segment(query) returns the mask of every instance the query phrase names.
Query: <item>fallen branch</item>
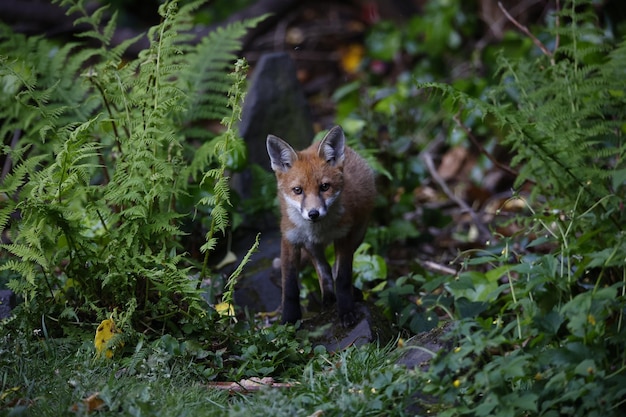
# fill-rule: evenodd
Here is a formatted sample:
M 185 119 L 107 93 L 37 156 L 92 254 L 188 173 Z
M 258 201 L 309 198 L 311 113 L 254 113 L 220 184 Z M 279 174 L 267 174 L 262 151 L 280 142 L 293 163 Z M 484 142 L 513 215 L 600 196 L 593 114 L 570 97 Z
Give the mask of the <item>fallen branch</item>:
M 253 377 L 249 379 L 243 379 L 237 382 L 215 382 L 209 383 L 209 387 L 221 390 L 226 390 L 232 393 L 242 393 L 255 392 L 267 387 L 276 388 L 291 388 L 295 386 L 295 384 L 289 383 L 280 383 L 274 382 L 273 378 L 269 377 L 260 378 L 256 377 Z
M 437 263 L 432 261 L 424 260 L 425 261 L 420 261 L 420 264 L 426 269 L 436 272 L 456 276 L 458 273 L 458 271 L 452 268 Z

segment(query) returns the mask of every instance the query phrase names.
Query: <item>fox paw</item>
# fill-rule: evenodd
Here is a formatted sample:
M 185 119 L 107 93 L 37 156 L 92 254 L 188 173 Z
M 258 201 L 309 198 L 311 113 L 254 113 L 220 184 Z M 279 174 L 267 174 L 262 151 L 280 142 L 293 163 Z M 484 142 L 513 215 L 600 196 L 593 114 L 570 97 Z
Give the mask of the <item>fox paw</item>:
M 340 314 L 340 319 L 341 325 L 345 328 L 352 327 L 357 323 L 358 319 L 357 315 L 352 311 L 350 311 Z

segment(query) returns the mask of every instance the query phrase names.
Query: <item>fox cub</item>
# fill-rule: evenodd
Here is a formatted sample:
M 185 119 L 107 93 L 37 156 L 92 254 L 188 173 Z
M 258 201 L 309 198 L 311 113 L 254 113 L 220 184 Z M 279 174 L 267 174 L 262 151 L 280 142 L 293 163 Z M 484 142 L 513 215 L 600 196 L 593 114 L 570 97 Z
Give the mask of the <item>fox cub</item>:
M 294 323 L 302 317 L 299 295 L 298 275 L 301 259 L 301 249 L 306 250 L 310 256 L 318 275 L 324 306 L 336 301 L 340 320 L 344 326 L 352 325 L 356 320 L 352 290 L 352 277 L 353 255 L 365 235 L 368 219 L 373 208 L 376 192 L 373 172 L 364 159 L 353 150 L 345 145 L 345 136 L 340 126 L 334 126 L 319 144 L 314 144 L 298 153 L 285 141 L 273 135 L 268 135 L 266 144 L 272 168 L 276 175 L 281 212 L 282 323 Z M 332 269 L 325 257 L 325 249 L 330 243 L 334 243 L 336 261 Z

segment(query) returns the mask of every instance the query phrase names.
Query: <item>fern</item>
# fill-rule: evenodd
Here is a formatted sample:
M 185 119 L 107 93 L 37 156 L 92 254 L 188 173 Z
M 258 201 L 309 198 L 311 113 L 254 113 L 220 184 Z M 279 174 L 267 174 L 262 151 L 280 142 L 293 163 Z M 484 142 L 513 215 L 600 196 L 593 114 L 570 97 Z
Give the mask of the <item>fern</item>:
M 555 293 L 553 301 L 559 303 L 574 299 L 577 293 L 588 289 L 594 293 L 602 286 L 610 286 L 626 277 L 622 260 L 626 257 L 626 242 L 624 238 L 625 213 L 622 205 L 626 194 L 626 145 L 624 141 L 626 82 L 623 77 L 623 69 L 626 62 L 626 42 L 615 46 L 596 29 L 594 14 L 585 12 L 591 5 L 584 1 L 569 1 L 558 17 L 569 24 L 556 25 L 550 31 L 557 49 L 532 60 L 513 60 L 500 55 L 500 83 L 479 100 L 444 84 L 432 83 L 420 85 L 440 91 L 451 101 L 456 103 L 461 114 L 482 115 L 483 122 L 500 141 L 512 151 L 512 163 L 518 167 L 519 174 L 515 184 L 530 192 L 529 217 L 518 216 L 517 220 L 527 227 L 527 234 L 535 233 L 547 238 L 558 257 L 550 255 L 555 268 L 545 276 Z M 547 291 L 543 277 L 536 289 Z
M 235 65 L 235 69 L 230 75 L 232 79 L 232 85 L 228 93 L 228 103 L 232 113 L 221 120 L 227 129 L 225 133 L 218 137 L 214 144 L 215 153 L 218 155 L 219 167 L 207 171 L 200 184 L 213 180 L 212 194 L 208 197 L 201 199 L 199 203 L 212 207 L 211 216 L 211 224 L 206 237 L 206 242 L 201 249 L 205 254 L 204 262 L 201 277 L 206 276 L 208 255 L 215 246 L 217 242 L 215 235 L 218 231 L 224 234 L 228 225 L 228 212 L 225 207 L 230 204 L 230 192 L 226 173 L 232 156 L 230 152 L 234 151 L 242 141 L 236 134 L 236 125 L 241 118 L 242 108 L 240 104 L 245 96 L 245 75 L 247 71 L 247 63 L 243 60 L 238 60 Z
M 533 182 L 532 194 L 538 202 L 544 201 L 550 210 L 560 210 L 578 220 L 578 230 L 598 228 L 622 230 L 623 218 L 618 207 L 625 194 L 624 182 L 626 145 L 623 139 L 625 85 L 623 75 L 625 45 L 612 46 L 598 29 L 589 2 L 581 1 L 568 1 L 557 17 L 568 24 L 556 25 L 550 31 L 558 48 L 549 55 L 545 54 L 533 61 L 509 59 L 502 55 L 498 58 L 500 83 L 486 95 L 487 100 L 478 100 L 440 83 L 421 84 L 422 87 L 435 88 L 457 101 L 467 110 L 474 110 L 483 115 L 485 121 L 494 122 L 499 131 L 503 132 L 502 143 L 513 151 L 513 165 L 519 166 L 518 187 L 527 181 Z
M 184 174 L 194 177 L 202 173 L 207 165 L 215 160 L 220 153 L 216 146 L 219 141 L 208 129 L 196 125 L 198 121 L 210 119 L 219 120 L 229 117 L 232 106 L 229 101 L 228 95 L 229 87 L 233 82 L 237 82 L 233 77 L 223 71 L 224 67 L 238 58 L 233 52 L 239 48 L 239 40 L 249 28 L 253 27 L 267 16 L 262 16 L 247 21 L 233 23 L 223 28 L 219 28 L 203 39 L 189 59 L 190 64 L 185 70 L 186 89 L 199 92 L 197 94 L 188 96 L 186 106 L 187 110 L 182 116 L 181 123 L 185 128 L 186 135 L 204 142 L 195 152 L 192 160 Z M 245 73 L 245 69 L 241 68 L 240 74 Z M 237 114 L 235 121 L 241 116 Z M 236 98 L 242 100 L 244 96 Z M 236 144 L 241 142 L 230 142 Z
M 10 287 L 27 298 L 27 309 L 43 308 L 45 313 L 61 318 L 92 317 L 118 309 L 132 316 L 133 325 L 153 327 L 152 321 L 167 322 L 185 317 L 202 316 L 207 312 L 180 248 L 180 220 L 190 214 L 176 211 L 176 200 L 187 193 L 190 177 L 206 171 L 205 183 L 214 191 L 216 199 L 201 202 L 210 206 L 215 231 L 224 232 L 228 224 L 228 155 L 241 150 L 242 142 L 237 138 L 234 120 L 239 117 L 246 68 L 239 66 L 238 78 L 227 77 L 241 37 L 259 19 L 226 27 L 196 46 L 192 42 L 193 13 L 203 2 L 190 2 L 180 7 L 177 1 L 167 1 L 158 9 L 163 21 L 148 31 L 150 46 L 131 61 L 122 61 L 124 50 L 138 38 L 131 39 L 113 48 L 110 43 L 115 30 L 115 12 L 105 24 L 106 7 L 88 15 L 83 0 L 63 0 L 60 4 L 82 15 L 77 21 L 89 28 L 79 36 L 97 46 L 74 43 L 59 48 L 45 39 L 14 35 L 3 25 L 0 46 L 0 79 L 7 94 L 0 96 L 0 117 L 7 121 L 0 129 L 3 138 L 18 138 L 1 151 L 13 166 L 0 187 L 0 193 L 7 196 L 8 204 L 0 209 L 0 227 L 13 229 L 14 242 L 1 247 L 12 256 L 0 269 L 16 271 L 22 278 L 10 281 Z M 198 121 L 200 117 L 224 118 L 227 132 L 190 161 L 185 150 L 191 130 L 180 127 Z M 226 93 L 234 83 L 237 93 L 229 97 Z M 11 220 L 17 211 L 21 216 L 19 223 Z

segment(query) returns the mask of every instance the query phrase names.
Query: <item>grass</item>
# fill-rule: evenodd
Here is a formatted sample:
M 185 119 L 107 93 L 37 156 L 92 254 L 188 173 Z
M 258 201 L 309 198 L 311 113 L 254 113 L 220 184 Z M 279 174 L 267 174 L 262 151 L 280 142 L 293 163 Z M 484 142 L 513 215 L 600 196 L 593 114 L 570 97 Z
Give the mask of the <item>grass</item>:
M 190 372 L 190 365 L 150 347 L 145 347 L 131 357 L 118 360 L 95 360 L 91 342 L 78 343 L 72 339 L 53 339 L 27 340 L 22 335 L 18 341 L 5 336 L 0 358 L 2 385 L 2 401 L 0 405 L 0 412 L 10 415 L 55 416 L 67 415 L 71 412 L 77 415 L 89 414 L 89 407 L 102 406 L 98 415 L 163 416 L 200 415 L 215 415 L 224 410 L 227 393 L 207 389 L 207 385 Z M 210 413 L 203 411 L 210 402 L 214 404 Z M 95 394 L 98 400 L 89 403 L 88 399 Z
M 321 413 L 325 416 L 360 415 L 405 415 L 417 388 L 418 375 L 395 363 L 400 351 L 393 345 L 382 347 L 372 344 L 361 347 L 352 347 L 332 355 L 319 348 L 314 350 L 308 361 L 290 368 L 289 374 L 299 376 L 282 380 L 280 375 L 273 376 L 277 381 L 288 382 L 288 388 L 267 388 L 251 393 L 231 393 L 211 387 L 211 379 L 222 380 L 228 373 L 227 369 L 212 369 L 216 362 L 204 362 L 189 352 L 171 350 L 161 341 L 140 343 L 120 358 L 96 359 L 92 340 L 74 338 L 54 339 L 38 338 L 24 334 L 8 334 L 4 328 L 0 345 L 0 415 L 21 416 L 108 415 L 139 416 L 289 416 Z

